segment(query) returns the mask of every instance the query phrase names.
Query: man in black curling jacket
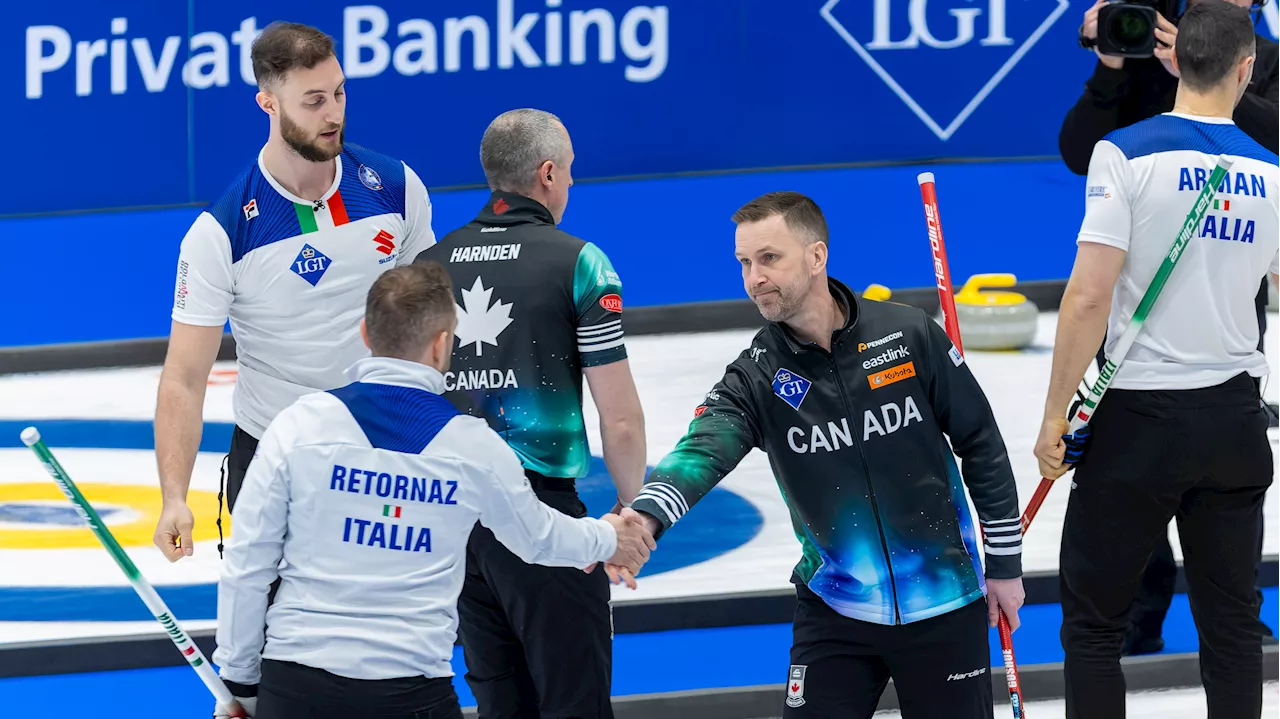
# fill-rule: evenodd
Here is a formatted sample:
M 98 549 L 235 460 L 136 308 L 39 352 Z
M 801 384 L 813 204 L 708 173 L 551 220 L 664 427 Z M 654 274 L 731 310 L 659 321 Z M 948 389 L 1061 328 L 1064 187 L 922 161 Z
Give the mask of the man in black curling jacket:
M 1098 59 L 1093 75 L 1085 82 L 1085 91 L 1066 115 L 1059 134 L 1060 153 L 1067 167 L 1075 174 L 1086 176 L 1094 147 L 1107 134 L 1173 109 L 1179 77 L 1170 57 L 1177 38 L 1177 27 L 1165 14 L 1178 18 L 1178 5 L 1193 5 L 1199 2 L 1227 2 L 1256 11 L 1267 0 L 1166 0 L 1169 6 L 1158 17 L 1156 56 L 1138 59 L 1109 56 L 1096 52 Z M 1232 117 L 1239 128 L 1269 151 L 1276 152 L 1280 142 L 1280 47 L 1269 38 L 1255 32 L 1256 54 L 1253 77 Z M 1146 654 L 1163 649 L 1162 625 L 1174 594 L 1177 566 L 1168 540 L 1158 545 L 1144 573 L 1141 588 L 1131 614 L 1132 626 L 1125 641 L 1125 654 Z M 1098 0 L 1086 11 L 1080 33 L 1087 42 L 1097 40 L 1098 13 L 1108 0 Z M 1267 287 L 1264 279 L 1255 301 L 1259 326 L 1259 351 L 1263 351 L 1266 323 Z M 1276 406 L 1266 407 L 1273 427 L 1276 423 Z M 1099 350 L 1099 368 L 1106 361 Z

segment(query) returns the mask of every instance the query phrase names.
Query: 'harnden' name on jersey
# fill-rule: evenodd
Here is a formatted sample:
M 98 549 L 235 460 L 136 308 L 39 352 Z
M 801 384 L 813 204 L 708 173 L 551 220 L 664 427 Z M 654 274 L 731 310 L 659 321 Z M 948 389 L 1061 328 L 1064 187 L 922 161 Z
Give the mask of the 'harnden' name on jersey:
M 358 331 L 369 287 L 381 272 L 411 261 L 417 253 L 436 242 L 431 227 L 431 203 L 421 179 L 402 162 L 350 144 L 336 160 L 335 181 L 319 202 L 308 202 L 289 193 L 266 170 L 261 157 L 223 195 L 200 214 L 182 242 L 172 318 L 180 323 L 201 326 L 222 326 L 229 318 L 238 353 L 238 380 L 233 401 L 236 424 L 259 439 L 274 416 L 302 395 L 344 385 L 343 371 L 368 353 Z
M 577 478 L 586 475 L 590 459 L 582 413 L 582 368 L 607 364 L 626 358 L 622 324 L 622 283 L 604 252 L 595 245 L 559 231 L 550 212 L 534 200 L 511 193 L 494 193 L 476 220 L 448 234 L 420 257 L 444 264 L 453 280 L 458 306 L 457 346 L 445 377 L 446 397 L 470 414 L 484 417 L 517 453 L 526 468 L 551 477 Z
M 1078 242 L 1101 243 L 1127 252 L 1114 293 L 1107 334 L 1107 353 L 1113 350 L 1208 180 L 1220 153 L 1234 162 L 1163 289 L 1111 386 L 1124 389 L 1191 389 L 1217 385 L 1242 372 L 1256 377 L 1268 374 L 1266 357 L 1259 352 L 1255 299 L 1265 274 L 1279 270 L 1280 232 L 1277 156 L 1259 145 L 1228 119 L 1166 113 L 1109 134 L 1094 149 L 1087 183 L 1086 212 Z

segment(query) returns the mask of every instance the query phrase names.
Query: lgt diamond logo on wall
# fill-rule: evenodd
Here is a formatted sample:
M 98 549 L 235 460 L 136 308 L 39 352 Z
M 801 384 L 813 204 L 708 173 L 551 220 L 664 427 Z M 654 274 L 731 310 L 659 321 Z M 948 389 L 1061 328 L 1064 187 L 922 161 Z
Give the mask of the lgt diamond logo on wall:
M 819 14 L 902 101 L 943 141 L 948 140 L 1062 15 L 1069 9 L 1069 0 L 828 0 Z

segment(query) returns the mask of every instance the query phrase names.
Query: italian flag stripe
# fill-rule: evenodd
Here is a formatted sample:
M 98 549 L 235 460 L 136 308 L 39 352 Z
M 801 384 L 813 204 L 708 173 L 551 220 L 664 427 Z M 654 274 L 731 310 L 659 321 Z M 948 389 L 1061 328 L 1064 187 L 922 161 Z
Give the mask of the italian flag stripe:
M 1229 207 L 1230 203 L 1229 200 L 1221 199 L 1215 199 L 1214 203 L 1215 209 L 1225 210 L 1229 211 Z
M 295 210 L 298 217 L 301 230 L 303 234 L 316 232 L 322 228 L 326 229 L 349 223 L 349 218 L 340 192 L 335 192 L 331 197 L 325 200 L 325 208 L 319 211 L 314 210 L 314 205 L 302 203 L 294 203 Z
M 295 209 L 299 222 L 302 233 L 313 233 L 318 231 L 314 208 L 310 205 L 299 203 L 294 203 Z
M 349 220 L 340 191 L 335 191 L 332 197 L 326 201 L 326 205 L 329 209 L 333 225 L 335 226 L 347 224 Z
M 398 518 L 401 516 L 401 507 L 392 505 L 384 505 L 383 516 Z

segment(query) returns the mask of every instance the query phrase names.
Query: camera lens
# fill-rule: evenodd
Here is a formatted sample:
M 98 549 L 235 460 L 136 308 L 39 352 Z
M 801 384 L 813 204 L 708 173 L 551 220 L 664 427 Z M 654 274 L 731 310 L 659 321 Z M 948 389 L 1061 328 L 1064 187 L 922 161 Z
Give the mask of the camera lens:
M 1113 29 L 1114 33 L 1113 37 L 1119 42 L 1127 46 L 1133 46 L 1140 45 L 1151 37 L 1155 30 L 1144 12 L 1119 12 L 1114 19 Z

